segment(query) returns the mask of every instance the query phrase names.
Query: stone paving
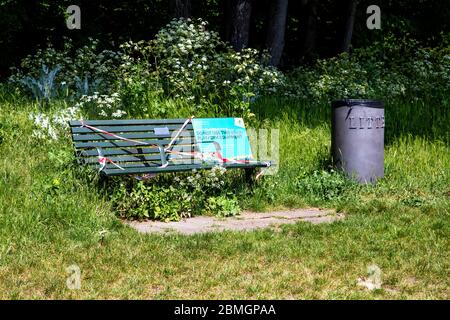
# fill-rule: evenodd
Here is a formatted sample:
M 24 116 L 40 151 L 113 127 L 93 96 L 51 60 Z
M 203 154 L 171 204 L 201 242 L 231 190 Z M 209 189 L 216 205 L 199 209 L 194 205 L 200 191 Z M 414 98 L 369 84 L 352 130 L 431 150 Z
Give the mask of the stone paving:
M 147 221 L 129 221 L 125 223 L 142 233 L 177 233 L 189 235 L 192 234 L 210 232 L 218 232 L 227 230 L 232 231 L 246 231 L 264 228 L 274 227 L 285 224 L 293 224 L 300 221 L 304 221 L 316 224 L 319 223 L 329 223 L 343 218 L 343 215 L 330 210 L 323 210 L 315 208 L 309 208 L 305 209 L 301 209 L 281 211 L 265 212 L 244 212 L 240 215 L 235 217 L 221 218 L 206 216 L 199 216 L 188 218 L 175 222 Z

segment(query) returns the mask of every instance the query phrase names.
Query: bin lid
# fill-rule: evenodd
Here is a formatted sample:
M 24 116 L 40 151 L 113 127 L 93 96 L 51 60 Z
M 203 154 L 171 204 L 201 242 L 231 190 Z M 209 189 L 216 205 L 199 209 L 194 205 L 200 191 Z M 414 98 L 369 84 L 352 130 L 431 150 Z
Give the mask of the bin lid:
M 383 101 L 379 100 L 367 99 L 346 99 L 342 100 L 332 101 L 332 107 L 334 108 L 346 106 L 349 107 L 363 107 L 380 108 L 384 108 L 384 106 Z

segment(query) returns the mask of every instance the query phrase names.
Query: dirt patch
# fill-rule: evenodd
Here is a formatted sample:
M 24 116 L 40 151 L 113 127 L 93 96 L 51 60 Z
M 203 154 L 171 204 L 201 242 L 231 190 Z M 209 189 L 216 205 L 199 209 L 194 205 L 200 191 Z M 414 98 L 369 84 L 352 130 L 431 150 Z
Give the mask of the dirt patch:
M 125 223 L 142 233 L 172 233 L 191 234 L 222 231 L 228 230 L 233 231 L 246 231 L 264 228 L 273 227 L 277 228 L 281 224 L 293 224 L 300 221 L 305 221 L 313 223 L 319 223 L 332 222 L 343 218 L 343 214 L 338 214 L 331 210 L 323 210 L 315 208 L 309 208 L 307 209 L 301 209 L 284 211 L 264 212 L 245 212 L 238 216 L 227 218 L 221 218 L 204 216 L 200 216 L 189 218 L 176 222 L 144 221 L 143 222 L 131 221 Z

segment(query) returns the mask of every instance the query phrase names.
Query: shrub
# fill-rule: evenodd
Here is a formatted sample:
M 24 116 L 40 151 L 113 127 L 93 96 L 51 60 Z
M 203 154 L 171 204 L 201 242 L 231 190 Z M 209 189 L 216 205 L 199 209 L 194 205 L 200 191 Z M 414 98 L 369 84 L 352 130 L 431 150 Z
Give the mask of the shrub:
M 206 211 L 214 214 L 221 217 L 235 216 L 235 215 L 239 214 L 240 210 L 239 205 L 236 199 L 231 193 L 226 196 L 225 195 L 208 197 L 206 205 Z
M 143 41 L 127 43 L 121 46 L 126 55 L 126 63 L 122 64 L 122 74 L 126 74 L 124 83 L 129 92 L 131 87 L 138 92 L 142 87 L 146 88 L 151 83 L 168 97 L 181 98 L 203 107 L 215 104 L 220 108 L 216 111 L 221 114 L 249 116 L 249 101 L 258 95 L 276 91 L 283 80 L 281 73 L 276 70 L 263 64 L 264 58 L 255 49 L 246 49 L 237 53 L 221 40 L 217 33 L 207 30 L 207 23 L 201 20 L 195 21 L 180 19 L 171 22 L 157 34 L 154 40 L 147 42 Z M 152 80 L 144 80 L 145 76 Z
M 267 59 L 256 50 L 247 48 L 238 53 L 220 39 L 218 33 L 207 30 L 207 23 L 201 20 L 195 21 L 180 19 L 171 22 L 159 32 L 153 40 L 149 41 L 128 42 L 121 45 L 119 51 L 99 50 L 98 41 L 91 39 L 90 43 L 78 49 L 73 48 L 72 42 L 68 39 L 62 49 L 58 50 L 50 45 L 45 49 L 38 50 L 35 55 L 26 57 L 10 78 L 11 82 L 29 90 L 37 99 L 66 98 L 77 101 L 78 105 L 92 117 L 109 117 L 114 115 L 145 116 L 158 117 L 166 114 L 163 104 L 155 104 L 154 101 L 170 98 L 183 100 L 191 104 L 193 113 L 207 113 L 250 117 L 249 104 L 255 97 L 276 91 L 283 82 L 283 76 L 279 71 L 262 63 Z
M 439 98 L 447 101 L 450 88 L 450 47 L 448 43 L 450 39 L 450 35 L 443 36 L 442 46 L 435 48 L 422 48 L 417 41 L 405 38 L 399 39 L 391 35 L 385 37 L 384 42 L 376 42 L 371 47 L 355 49 L 351 54 L 345 53 L 333 58 L 320 60 L 313 66 L 302 66 L 291 72 L 288 78 L 285 95 L 297 98 L 327 100 L 347 98 L 381 98 L 386 99 L 402 97 L 427 98 Z
M 69 127 L 68 122 L 70 120 L 76 119 L 81 117 L 81 111 L 77 106 L 62 109 L 52 112 L 33 112 L 29 114 L 29 118 L 33 123 L 34 129 L 32 135 L 35 138 L 42 140 L 58 140 L 58 138 L 65 135 L 67 136 Z
M 13 73 L 9 81 L 31 90 L 35 98 L 66 97 L 74 99 L 98 91 L 107 92 L 117 85 L 114 73 L 122 60 L 120 52 L 116 52 L 109 50 L 100 50 L 98 41 L 91 39 L 88 44 L 79 48 L 74 48 L 70 39 L 66 39 L 64 47 L 58 50 L 50 44 L 44 49 L 39 49 L 34 55 L 30 55 L 22 60 L 19 68 L 13 68 Z M 39 83 L 46 84 L 41 91 L 45 94 L 43 97 L 34 89 Z M 51 83 L 48 81 L 42 81 L 46 79 L 52 79 Z
M 123 179 L 117 184 L 112 184 L 110 188 L 111 198 L 119 216 L 136 219 L 178 220 L 182 218 L 197 214 L 215 214 L 221 216 L 237 215 L 240 210 L 236 198 L 230 193 L 232 178 L 225 176 L 226 170 L 222 167 L 217 166 L 210 170 L 203 170 L 199 172 L 169 175 L 165 174 L 146 181 L 140 181 L 133 178 Z
M 179 220 L 183 213 L 183 207 L 187 204 L 180 198 L 181 194 L 172 186 L 160 186 L 152 184 L 146 184 L 142 181 L 140 181 L 134 185 L 131 191 L 127 191 L 124 184 L 122 182 L 119 188 L 113 199 L 117 206 L 117 210 L 120 216 L 138 219 L 147 219 L 149 218 L 163 220 Z
M 121 118 L 125 116 L 127 112 L 121 109 L 122 105 L 121 100 L 117 92 L 110 95 L 102 94 L 97 93 L 99 92 L 95 92 L 91 95 L 83 95 L 80 99 L 76 106 L 82 110 L 90 117 L 103 118 L 107 119 L 114 118 Z

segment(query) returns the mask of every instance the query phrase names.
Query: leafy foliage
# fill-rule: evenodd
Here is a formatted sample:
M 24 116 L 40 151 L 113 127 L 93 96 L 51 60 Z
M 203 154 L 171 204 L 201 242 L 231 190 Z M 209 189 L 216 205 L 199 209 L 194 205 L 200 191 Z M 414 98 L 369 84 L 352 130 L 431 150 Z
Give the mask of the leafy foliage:
M 54 68 L 50 70 L 46 65 L 42 65 L 42 69 L 40 74 L 38 78 L 36 79 L 30 76 L 26 76 L 18 81 L 25 86 L 30 89 L 34 97 L 40 100 L 47 100 L 47 102 L 51 98 L 56 95 L 54 84 L 55 77 L 61 69 L 59 65 Z
M 311 173 L 304 173 L 297 177 L 295 184 L 299 192 L 310 199 L 312 202 L 331 201 L 337 200 L 346 196 L 351 196 L 352 188 L 354 189 L 356 185 L 347 179 L 340 173 L 336 172 L 333 169 L 329 171 L 321 170 L 315 170 Z
M 45 49 L 38 49 L 34 55 L 29 55 L 22 60 L 19 68 L 13 68 L 14 74 L 8 79 L 13 83 L 19 83 L 31 89 L 35 97 L 40 98 L 48 98 L 52 96 L 68 97 L 73 99 L 99 91 L 108 92 L 113 90 L 117 80 L 112 75 L 121 61 L 121 53 L 108 50 L 98 50 L 98 40 L 90 39 L 90 43 L 79 48 L 74 48 L 72 41 L 67 38 L 64 47 L 59 50 L 55 49 L 50 43 Z M 41 94 L 33 88 L 39 84 L 39 90 L 43 93 Z
M 118 181 L 118 185 L 111 186 L 112 190 L 112 202 L 121 216 L 133 219 L 144 219 L 175 220 L 197 214 L 215 214 L 221 216 L 227 216 L 239 214 L 240 210 L 237 200 L 231 193 L 232 179 L 225 176 L 226 170 L 222 167 L 216 167 L 209 171 L 202 171 L 191 174 L 163 175 L 147 181 L 137 180 L 133 178 Z
M 376 42 L 367 48 L 355 49 L 352 54 L 344 53 L 337 57 L 318 61 L 313 67 L 300 67 L 291 73 L 288 82 L 286 95 L 310 99 L 329 100 L 344 98 L 397 98 L 409 96 L 427 98 L 438 98 L 449 101 L 446 92 L 450 92 L 450 48 L 449 43 L 450 35 L 443 36 L 443 40 L 441 46 L 434 48 L 428 48 L 420 47 L 417 41 L 409 38 L 399 38 L 389 35 L 381 42 Z
M 68 40 L 62 50 L 57 50 L 51 45 L 45 50 L 41 49 L 23 60 L 19 69 L 10 77 L 10 81 L 32 89 L 34 96 L 40 99 L 57 96 L 75 101 L 91 117 L 121 117 L 127 114 L 131 116 L 160 116 L 166 113 L 164 107 L 153 103 L 157 99 L 181 99 L 194 106 L 191 111 L 197 114 L 202 112 L 246 117 L 251 116 L 249 109 L 250 101 L 259 95 L 275 92 L 283 82 L 283 75 L 275 69 L 264 65 L 265 56 L 253 49 L 246 49 L 238 54 L 222 41 L 216 32 L 207 30 L 207 23 L 201 20 L 195 21 L 179 19 L 171 22 L 157 34 L 155 39 L 150 41 L 127 42 L 121 45 L 121 51 L 98 50 L 98 41 L 92 39 L 89 44 L 77 49 L 73 48 L 72 42 Z M 40 69 L 45 70 L 44 76 L 39 73 Z M 123 110 L 123 105 L 127 105 L 127 110 Z M 38 82 L 34 77 L 40 77 Z
M 162 90 L 167 97 L 182 98 L 201 107 L 213 105 L 219 106 L 218 113 L 229 115 L 249 116 L 249 101 L 255 96 L 276 91 L 283 81 L 282 74 L 274 69 L 263 64 L 264 56 L 260 56 L 259 51 L 252 49 L 246 49 L 238 53 L 222 41 L 217 33 L 207 29 L 207 22 L 200 20 L 195 21 L 181 19 L 170 22 L 166 27 L 161 29 L 152 41 L 129 42 L 121 46 L 126 53 L 126 63 L 122 64 L 122 73 L 126 75 L 124 82 L 128 89 L 132 86 L 140 92 L 151 84 L 155 85 L 157 90 Z M 137 70 L 137 76 L 140 81 L 135 80 Z

